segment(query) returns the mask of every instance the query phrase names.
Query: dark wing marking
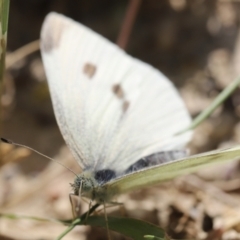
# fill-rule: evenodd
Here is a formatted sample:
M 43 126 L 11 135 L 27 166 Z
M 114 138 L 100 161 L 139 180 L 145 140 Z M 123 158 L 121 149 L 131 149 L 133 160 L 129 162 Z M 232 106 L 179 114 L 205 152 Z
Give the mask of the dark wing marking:
M 153 154 L 150 155 L 139 160 L 133 164 L 126 170 L 124 174 L 128 174 L 145 168 L 154 166 L 158 165 L 179 159 L 186 157 L 188 155 L 186 150 L 175 150 L 171 151 L 165 151 Z
M 124 98 L 124 92 L 120 84 L 115 84 L 114 86 L 113 84 L 112 90 L 114 94 L 115 94 L 117 98 L 122 99 Z
M 86 63 L 83 68 L 84 75 L 85 73 L 90 79 L 95 75 L 97 68 L 96 66 L 90 63 Z

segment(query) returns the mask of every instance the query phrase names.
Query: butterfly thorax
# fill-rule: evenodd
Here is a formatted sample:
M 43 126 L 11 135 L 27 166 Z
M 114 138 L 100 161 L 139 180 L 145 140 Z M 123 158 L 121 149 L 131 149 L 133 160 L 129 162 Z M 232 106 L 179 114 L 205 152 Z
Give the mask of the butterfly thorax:
M 107 184 L 106 186 L 105 183 L 116 177 L 115 173 L 111 170 L 102 170 L 94 173 L 92 172 L 86 171 L 80 174 L 75 178 L 74 182 L 71 186 L 73 190 L 73 194 L 78 196 L 82 196 L 96 201 L 100 203 L 107 202 L 116 194 L 112 192 L 114 191 L 108 192 Z

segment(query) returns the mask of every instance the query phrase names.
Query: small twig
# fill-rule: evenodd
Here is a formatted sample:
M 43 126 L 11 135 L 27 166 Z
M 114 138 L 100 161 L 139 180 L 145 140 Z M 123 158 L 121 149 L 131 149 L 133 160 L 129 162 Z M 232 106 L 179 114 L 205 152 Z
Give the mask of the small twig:
M 39 40 L 35 40 L 35 41 L 29 43 L 20 48 L 19 48 L 15 51 L 11 53 L 7 54 L 6 59 L 6 67 L 7 69 L 13 66 L 14 64 L 23 59 L 34 52 L 38 51 L 39 49 Z
M 239 206 L 239 200 L 236 199 L 230 195 L 226 193 L 216 186 L 203 180 L 196 175 L 190 175 L 184 178 L 183 177 L 183 182 L 184 186 L 188 185 L 198 189 L 199 190 L 200 190 L 206 195 L 210 196 L 218 201 L 228 205 L 228 206 L 235 208 Z
M 136 17 L 141 1 L 142 0 L 130 0 L 126 14 L 122 25 L 120 33 L 117 40 L 117 44 L 120 48 L 125 49 L 129 39 L 130 34 L 132 30 L 133 25 L 135 21 Z

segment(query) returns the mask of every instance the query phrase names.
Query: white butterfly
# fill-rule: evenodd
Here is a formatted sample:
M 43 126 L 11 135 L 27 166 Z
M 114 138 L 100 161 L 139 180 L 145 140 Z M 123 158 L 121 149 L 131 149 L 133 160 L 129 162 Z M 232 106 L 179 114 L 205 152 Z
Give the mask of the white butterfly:
M 186 172 L 186 169 L 193 170 L 199 165 L 204 165 L 210 160 L 220 161 L 236 157 L 240 150 L 222 152 L 220 157 L 218 151 L 168 163 L 165 163 L 183 157 L 185 144 L 191 139 L 192 131 L 177 136 L 177 133 L 189 126 L 191 122 L 189 114 L 181 98 L 171 82 L 160 72 L 149 65 L 131 57 L 114 44 L 88 28 L 62 15 L 55 13 L 50 13 L 45 19 L 41 33 L 41 51 L 44 65 L 46 72 L 55 114 L 63 136 L 68 145 L 83 171 L 75 180 L 73 185 L 74 194 L 84 196 L 101 203 L 109 202 L 114 195 L 146 186 L 165 180 Z

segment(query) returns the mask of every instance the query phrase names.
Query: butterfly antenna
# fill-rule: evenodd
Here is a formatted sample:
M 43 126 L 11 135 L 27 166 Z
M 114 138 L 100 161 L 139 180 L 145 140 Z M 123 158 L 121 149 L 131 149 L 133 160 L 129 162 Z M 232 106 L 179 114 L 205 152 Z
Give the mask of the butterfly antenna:
M 16 146 L 22 147 L 30 150 L 38 154 L 39 155 L 44 157 L 52 161 L 57 163 L 62 166 L 66 169 L 73 173 L 76 177 L 78 177 L 76 173 L 72 170 L 63 164 L 56 160 L 36 150 L 28 146 L 21 144 L 16 143 L 8 139 L 4 138 L 0 138 L 0 139 L 2 142 Z

